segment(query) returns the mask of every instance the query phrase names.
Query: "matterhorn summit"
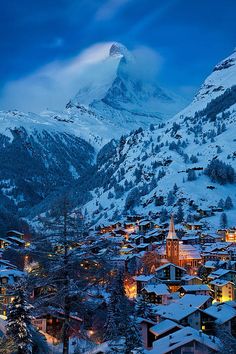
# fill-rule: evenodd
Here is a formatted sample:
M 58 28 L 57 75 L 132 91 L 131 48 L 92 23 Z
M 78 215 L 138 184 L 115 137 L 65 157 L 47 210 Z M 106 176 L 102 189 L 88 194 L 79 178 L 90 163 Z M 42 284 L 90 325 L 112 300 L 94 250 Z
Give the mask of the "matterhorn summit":
M 138 62 L 133 54 L 122 44 L 116 42 L 111 45 L 106 58 L 89 67 L 84 73 L 79 83 L 77 93 L 73 99 L 68 103 L 67 108 L 69 115 L 76 117 L 84 128 L 88 131 L 92 130 L 98 132 L 98 139 L 102 138 L 103 144 L 109 140 L 105 137 L 108 133 L 109 138 L 117 138 L 126 133 L 134 129 L 141 127 L 145 128 L 152 124 L 157 124 L 161 121 L 171 117 L 183 108 L 184 103 L 182 99 L 172 94 L 168 93 L 157 85 L 155 79 L 143 78 L 144 67 L 140 68 Z

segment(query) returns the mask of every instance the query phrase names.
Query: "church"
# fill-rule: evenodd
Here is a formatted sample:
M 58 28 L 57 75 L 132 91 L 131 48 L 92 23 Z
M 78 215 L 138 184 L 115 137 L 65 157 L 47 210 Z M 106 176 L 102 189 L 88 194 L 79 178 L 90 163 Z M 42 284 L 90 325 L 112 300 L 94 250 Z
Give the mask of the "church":
M 175 264 L 181 267 L 188 267 L 192 269 L 197 268 L 201 265 L 202 258 L 199 251 L 194 246 L 190 245 L 183 244 L 183 243 L 178 237 L 175 230 L 174 219 L 173 214 L 171 217 L 168 235 L 167 234 L 166 240 L 166 244 L 160 247 L 157 251 L 161 260 L 163 263 L 168 262 Z

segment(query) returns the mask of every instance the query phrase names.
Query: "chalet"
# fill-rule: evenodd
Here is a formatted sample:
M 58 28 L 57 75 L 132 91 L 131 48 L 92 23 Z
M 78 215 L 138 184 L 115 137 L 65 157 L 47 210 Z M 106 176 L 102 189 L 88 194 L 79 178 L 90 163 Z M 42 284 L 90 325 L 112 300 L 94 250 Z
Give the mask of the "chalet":
M 184 245 L 195 245 L 199 243 L 199 235 L 192 234 L 188 234 L 188 235 L 182 237 L 181 239 Z
M 167 336 L 170 335 L 183 327 L 175 322 L 168 319 L 167 319 L 158 323 L 151 327 L 150 327 L 149 331 L 153 336 L 152 335 L 153 340 L 152 343 L 155 340 L 157 340 Z
M 144 220 L 140 222 L 139 225 L 139 230 L 141 233 L 145 233 L 149 230 L 153 228 L 154 225 L 152 221 L 148 220 Z
M 190 223 L 192 222 L 188 222 L 183 225 L 185 226 L 187 230 L 202 230 L 203 226 L 202 223 L 196 222 L 194 222 Z
M 211 289 L 207 286 L 209 285 L 203 284 L 199 284 L 195 285 L 183 285 L 179 288 L 180 296 L 183 296 L 187 294 L 204 295 L 211 295 Z
M 201 233 L 200 238 L 199 237 L 200 244 L 212 243 L 224 241 L 224 237 L 223 239 L 222 235 L 216 234 L 205 233 Z
M 231 242 L 236 243 L 236 228 L 232 229 L 227 229 L 225 235 L 225 241 L 227 242 Z
M 160 304 L 164 305 L 168 303 L 168 298 L 170 293 L 168 288 L 166 284 L 148 284 L 142 289 L 141 293 L 143 294 L 145 301 L 155 304 Z
M 211 209 L 202 209 L 200 208 L 196 211 L 203 217 L 209 217 L 215 214 L 213 212 Z
M 5 315 L 6 315 L 6 311 L 7 307 L 12 301 L 14 297 L 9 288 L 9 286 L 14 285 L 15 282 L 19 281 L 19 279 L 23 277 L 24 273 L 18 270 L 14 269 L 1 269 L 0 272 L 0 314 Z
M 167 305 L 158 305 L 156 308 L 157 320 L 160 321 L 164 319 L 168 319 L 173 321 L 183 326 L 190 326 L 198 330 L 202 329 L 203 322 L 206 323 L 206 318 L 205 314 L 203 310 L 207 307 L 211 305 L 212 301 L 211 296 L 201 295 L 193 295 L 187 294 L 180 299 Z
M 33 325 L 39 330 L 43 332 L 48 334 L 54 338 L 59 339 L 61 339 L 62 331 L 64 325 L 65 319 L 64 313 L 60 311 L 55 311 L 51 314 L 47 314 L 41 315 L 32 320 Z M 82 321 L 82 319 L 76 316 L 74 316 L 70 315 L 69 325 L 70 327 L 70 336 L 77 335 L 79 333 Z
M 235 295 L 234 288 L 235 287 L 234 283 L 231 282 L 226 280 L 220 279 L 216 279 L 212 281 L 209 284 L 213 292 L 215 301 L 220 302 L 230 301 L 235 299 Z
M 138 295 L 142 293 L 142 289 L 148 284 L 158 283 L 158 281 L 154 275 L 138 275 L 134 277 L 135 282 L 136 280 L 136 285 L 137 293 Z
M 232 303 L 225 303 L 215 304 L 208 308 L 204 310 L 206 314 L 208 314 L 215 317 L 215 324 L 219 326 L 220 325 L 228 332 L 232 334 L 235 338 L 236 336 L 236 303 L 234 302 Z
M 0 249 L 5 249 L 10 245 L 13 243 L 9 240 L 4 238 L 0 238 Z
M 153 348 L 149 352 L 149 354 L 166 354 L 189 353 L 219 353 L 219 340 L 216 338 L 212 338 L 205 334 L 194 329 L 190 327 L 186 327 L 178 330 L 173 333 L 162 338 L 158 340 L 153 342 Z
M 186 275 L 181 278 L 181 284 L 184 285 L 197 285 L 202 284 L 202 279 L 196 276 L 192 275 Z
M 155 273 L 156 277 L 169 286 L 172 291 L 174 291 L 178 289 L 178 288 L 181 283 L 181 278 L 186 274 L 186 270 L 183 268 L 176 265 L 172 263 L 168 263 L 163 265 L 156 269 Z
M 222 279 L 227 280 L 235 284 L 236 284 L 236 272 L 235 270 L 225 269 L 219 268 L 208 275 L 208 280 L 210 281 L 216 279 Z

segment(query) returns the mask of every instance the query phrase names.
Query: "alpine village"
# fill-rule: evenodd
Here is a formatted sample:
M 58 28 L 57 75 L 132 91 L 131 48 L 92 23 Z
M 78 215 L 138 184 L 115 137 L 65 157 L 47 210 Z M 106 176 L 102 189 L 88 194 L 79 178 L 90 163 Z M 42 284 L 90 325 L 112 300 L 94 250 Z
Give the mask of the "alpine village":
M 236 50 L 218 63 L 208 75 L 191 102 L 186 104 L 177 97 L 157 86 L 155 82 L 142 81 L 133 70 L 137 57 L 122 44 L 115 42 L 107 44 L 105 55 L 84 76 L 92 75 L 93 80 L 80 80 L 76 96 L 70 99 L 63 110 L 47 110 L 42 113 L 25 113 L 18 110 L 5 110 L 0 113 L 0 349 L 1 354 L 182 354 L 236 354 Z M 92 57 L 97 58 L 94 47 Z

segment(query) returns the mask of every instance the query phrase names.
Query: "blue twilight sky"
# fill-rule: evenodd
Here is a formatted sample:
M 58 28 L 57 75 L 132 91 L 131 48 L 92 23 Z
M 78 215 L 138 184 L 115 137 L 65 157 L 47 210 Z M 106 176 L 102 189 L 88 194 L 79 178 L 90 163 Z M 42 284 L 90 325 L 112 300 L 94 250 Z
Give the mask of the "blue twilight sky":
M 0 20 L 0 109 L 13 108 L 39 110 L 49 103 L 48 95 L 56 108 L 61 108 L 62 100 L 52 99 L 56 89 L 56 81 L 60 74 L 60 68 L 65 71 L 66 66 L 88 48 L 97 44 L 114 41 L 122 42 L 130 49 L 143 48 L 156 54 L 159 61 L 157 79 L 160 84 L 190 99 L 196 90 L 217 62 L 230 54 L 236 46 L 236 0 L 230 0 L 54 0 L 0 0 L 1 7 Z M 64 90 L 65 95 L 71 95 L 72 89 L 68 81 L 63 87 L 58 84 L 58 89 Z M 34 99 L 29 105 L 31 91 L 39 97 L 39 103 L 34 105 Z M 42 81 L 38 82 L 39 75 L 41 80 L 44 76 L 44 85 L 47 85 L 47 95 L 37 88 L 42 88 Z

